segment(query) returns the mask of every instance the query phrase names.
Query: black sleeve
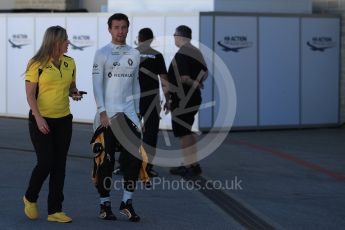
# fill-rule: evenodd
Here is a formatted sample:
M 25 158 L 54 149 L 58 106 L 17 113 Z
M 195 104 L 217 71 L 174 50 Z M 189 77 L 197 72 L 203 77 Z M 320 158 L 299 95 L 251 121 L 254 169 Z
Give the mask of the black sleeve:
M 176 55 L 175 55 L 170 64 L 168 71 L 168 80 L 170 85 L 169 90 L 169 91 L 171 94 L 176 92 L 177 84 L 177 78 L 178 74 L 176 72 L 175 74 L 175 69 L 177 69 L 176 64 Z
M 176 82 L 174 67 L 175 63 L 174 60 L 175 60 L 173 57 L 172 61 L 169 66 L 168 73 L 168 79 L 169 83 L 176 86 L 177 85 Z
M 162 54 L 158 54 L 157 57 L 157 72 L 158 70 L 157 74 L 167 74 L 167 71 L 164 59 Z
M 177 76 L 187 75 L 190 76 L 191 74 L 190 64 L 189 57 L 183 54 L 178 53 L 175 55 L 175 59 L 177 66 L 178 71 Z

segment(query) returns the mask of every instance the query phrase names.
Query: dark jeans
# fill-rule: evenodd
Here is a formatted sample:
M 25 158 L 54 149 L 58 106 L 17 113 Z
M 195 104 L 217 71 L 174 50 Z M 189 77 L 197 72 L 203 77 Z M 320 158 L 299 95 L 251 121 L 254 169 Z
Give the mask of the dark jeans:
M 160 116 L 160 112 L 157 107 L 154 107 L 152 111 L 148 111 L 148 110 L 147 106 L 146 108 L 141 108 L 141 113 L 143 116 L 144 120 L 144 124 L 143 141 L 144 147 L 148 154 L 148 162 L 152 162 L 153 158 L 155 155 L 156 151 L 157 143 L 159 128 Z M 148 164 L 148 169 L 152 169 L 152 164 Z
M 37 163 L 32 172 L 28 188 L 25 194 L 26 198 L 31 202 L 36 202 L 39 196 L 39 193 L 44 182 L 48 175 L 50 175 L 49 183 L 48 206 L 48 214 L 51 214 L 62 211 L 62 203 L 64 199 L 63 191 L 65 175 L 66 160 L 72 134 L 72 121 L 73 117 L 71 114 L 61 118 L 45 118 L 50 130 L 49 134 L 46 135 L 40 132 L 38 128 L 34 117 L 30 111 L 29 118 L 29 125 L 30 137 L 36 152 L 37 159 Z
M 127 191 L 133 192 L 136 186 L 142 161 L 131 154 L 128 150 L 121 146 L 120 142 L 118 141 L 110 127 L 105 129 L 104 138 L 105 151 L 107 160 L 99 170 L 99 182 L 96 187 L 101 197 L 109 197 L 112 183 L 111 179 L 114 168 L 115 158 L 115 152 L 121 152 L 121 160 L 120 158 L 121 169 L 123 170 L 124 188 Z M 127 126 L 136 137 L 140 140 L 140 133 L 136 130 L 136 126 L 130 120 L 127 116 L 124 116 L 124 123 L 121 122 L 121 126 Z M 135 146 L 135 151 L 139 151 L 140 142 L 136 143 L 136 140 L 133 140 Z M 121 132 L 121 128 L 118 128 L 118 131 Z M 118 135 L 127 135 L 122 133 Z

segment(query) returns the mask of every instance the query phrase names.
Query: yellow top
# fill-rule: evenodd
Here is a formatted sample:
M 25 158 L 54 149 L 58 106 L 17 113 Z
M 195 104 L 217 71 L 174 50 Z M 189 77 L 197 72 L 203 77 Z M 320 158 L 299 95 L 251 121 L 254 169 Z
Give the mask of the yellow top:
M 58 118 L 66 116 L 70 114 L 69 101 L 69 91 L 71 83 L 76 80 L 76 68 L 75 63 L 73 58 L 63 55 L 60 59 L 60 69 L 54 66 L 51 60 L 43 67 L 40 66 L 40 63 L 35 63 L 30 66 L 26 73 L 25 80 L 35 83 L 38 83 L 37 89 L 38 93 L 37 100 L 38 108 L 40 113 L 43 117 L 54 118 Z M 39 69 L 43 70 L 39 76 Z

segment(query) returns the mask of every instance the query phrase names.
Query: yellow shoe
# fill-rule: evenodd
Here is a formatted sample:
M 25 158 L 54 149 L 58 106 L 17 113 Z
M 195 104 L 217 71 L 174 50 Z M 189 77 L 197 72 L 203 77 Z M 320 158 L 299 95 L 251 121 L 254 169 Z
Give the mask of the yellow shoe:
M 31 202 L 28 201 L 24 195 L 23 197 L 24 207 L 24 211 L 27 217 L 32 220 L 38 219 L 38 210 L 37 203 Z
M 71 218 L 68 216 L 63 212 L 56 212 L 56 213 L 49 215 L 48 216 L 47 220 L 49 221 L 63 223 L 68 223 L 72 222 L 72 218 Z

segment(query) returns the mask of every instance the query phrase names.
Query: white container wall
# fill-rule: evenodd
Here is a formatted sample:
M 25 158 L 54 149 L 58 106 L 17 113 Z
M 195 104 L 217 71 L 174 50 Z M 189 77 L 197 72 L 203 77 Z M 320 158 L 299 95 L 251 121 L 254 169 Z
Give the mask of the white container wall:
M 214 87 L 214 79 L 213 72 L 214 74 L 213 65 L 213 55 L 209 57 L 205 56 L 205 60 L 209 71 L 208 77 L 204 84 L 204 90 L 202 90 L 202 104 L 207 106 L 200 108 L 199 117 L 199 129 L 209 129 L 213 124 L 213 110 L 214 110 L 213 106 L 215 106 L 214 101 L 213 95 Z M 214 45 L 213 39 L 213 35 L 214 31 L 213 30 L 214 18 L 211 16 L 200 17 L 200 25 L 204 25 L 200 29 L 200 41 L 204 46 L 200 47 L 201 51 L 203 54 L 207 53 L 207 50 L 214 50 L 213 43 Z
M 7 56 L 6 47 L 7 43 L 6 42 L 7 25 L 6 20 L 7 18 L 3 16 L 0 16 L 0 28 L 2 28 L 0 31 L 0 50 L 4 51 L 0 53 L 0 114 L 6 114 L 7 112 L 7 96 L 6 98 L 7 92 L 7 68 L 6 64 L 7 64 L 6 60 Z
M 339 121 L 339 82 L 340 18 L 333 16 L 270 14 L 213 13 L 203 13 L 177 14 L 129 14 L 131 24 L 127 41 L 129 45 L 136 47 L 137 33 L 143 27 L 151 27 L 157 39 L 153 42 L 154 48 L 162 52 L 168 67 L 173 56 L 177 50 L 172 36 L 177 26 L 183 24 L 193 28 L 193 43 L 200 48 L 206 57 L 209 73 L 203 92 L 203 103 L 194 125 L 194 129 L 228 128 L 232 126 L 236 128 L 296 127 L 312 126 L 337 125 Z M 24 74 L 27 63 L 40 46 L 45 29 L 52 25 L 61 25 L 67 29 L 71 44 L 67 54 L 75 59 L 77 64 L 77 83 L 79 88 L 88 92 L 82 102 L 70 102 L 75 121 L 92 122 L 96 108 L 93 97 L 91 72 L 94 54 L 97 49 L 109 43 L 111 38 L 108 32 L 107 19 L 112 14 L 62 14 L 0 14 L 0 49 L 4 51 L 0 53 L 0 115 L 17 117 L 27 117 L 29 108 L 26 101 L 24 85 Z M 230 71 L 233 78 L 225 81 L 220 76 L 225 72 L 214 67 L 223 62 Z M 162 113 L 161 128 L 167 129 L 171 128 L 170 117 Z M 234 110 L 234 124 L 230 111 Z M 231 107 L 228 112 L 223 109 Z
M 237 101 L 237 108 L 233 128 L 271 128 L 339 125 L 339 82 L 340 18 L 335 16 L 296 15 L 282 14 L 257 14 L 223 13 L 212 12 L 200 14 L 200 38 L 202 43 L 215 51 L 210 75 L 220 74 L 213 66 L 218 63 L 214 57 L 218 56 L 225 62 L 231 73 L 235 85 Z M 208 81 L 206 87 L 209 91 L 202 94 L 209 100 L 215 103 L 211 110 L 201 110 L 199 116 L 200 128 L 205 129 L 211 123 L 208 128 L 215 127 L 225 128 L 226 125 L 216 123 L 216 117 L 226 119 L 220 109 L 226 106 L 233 106 L 229 103 L 218 103 L 227 93 L 216 88 L 215 81 Z
M 337 123 L 339 118 L 339 85 L 340 83 L 338 75 L 339 71 L 339 57 L 339 50 L 340 36 L 339 32 L 340 23 L 338 19 L 330 18 L 304 18 L 301 23 L 302 28 L 301 43 L 302 54 L 301 84 L 301 123 L 306 125 L 319 124 L 328 124 Z
M 299 18 L 268 17 L 259 17 L 259 88 L 259 126 L 280 125 L 299 125 L 299 69 L 300 65 L 299 54 Z
M 237 104 L 235 120 L 233 125 L 237 127 L 241 127 L 256 126 L 258 117 L 257 114 L 258 107 L 257 106 L 258 95 L 257 82 L 258 75 L 257 74 L 258 61 L 257 56 L 257 22 L 256 17 L 232 17 L 230 21 L 227 16 L 215 16 L 215 44 L 214 51 L 227 65 L 230 71 L 235 84 L 237 97 Z M 215 108 L 217 112 L 219 106 L 225 106 L 225 105 L 217 103 Z M 227 106 L 232 106 L 229 103 Z
M 34 36 L 34 17 L 25 15 L 17 16 L 12 15 L 7 17 L 7 33 L 6 37 L 7 45 L 7 75 L 6 73 L 7 79 L 7 114 L 14 116 L 27 116 L 29 109 L 26 99 L 24 75 L 29 59 L 33 56 L 34 52 L 35 37 Z
M 97 18 L 94 16 L 81 16 L 78 15 L 74 16 L 68 16 L 66 19 L 66 27 L 70 43 L 68 54 L 67 54 L 75 59 L 77 71 L 77 83 L 78 89 L 88 92 L 88 94 L 84 97 L 82 101 L 78 102 L 71 102 L 71 111 L 74 116 L 78 119 L 83 120 L 89 120 L 93 118 L 96 108 L 92 92 L 93 91 L 92 82 L 92 75 L 93 57 L 96 51 L 97 47 Z M 80 26 L 82 25 L 88 25 L 86 26 Z

